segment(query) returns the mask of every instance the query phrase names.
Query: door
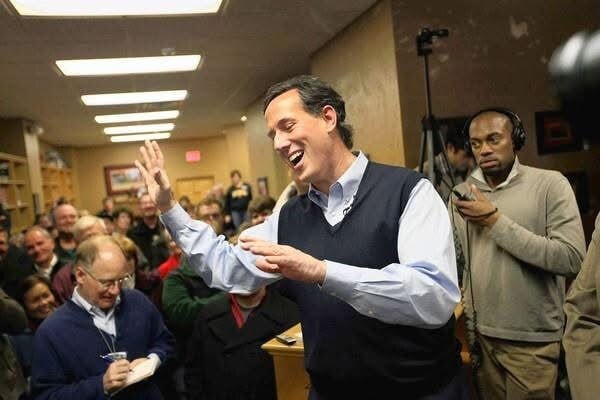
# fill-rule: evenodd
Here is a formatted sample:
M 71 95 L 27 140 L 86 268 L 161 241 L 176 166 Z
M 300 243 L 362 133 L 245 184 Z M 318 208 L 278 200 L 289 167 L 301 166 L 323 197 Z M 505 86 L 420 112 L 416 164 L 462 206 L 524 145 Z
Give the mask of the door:
M 203 176 L 199 177 L 194 177 L 177 179 L 175 187 L 175 196 L 178 200 L 181 196 L 186 195 L 189 197 L 191 202 L 195 205 L 208 194 L 214 185 L 214 176 Z

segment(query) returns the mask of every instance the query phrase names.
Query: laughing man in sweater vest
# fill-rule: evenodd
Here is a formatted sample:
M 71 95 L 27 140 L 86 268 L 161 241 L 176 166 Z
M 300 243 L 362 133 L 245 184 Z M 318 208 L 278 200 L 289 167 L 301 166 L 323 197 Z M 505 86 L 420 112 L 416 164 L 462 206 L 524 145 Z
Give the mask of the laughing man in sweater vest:
M 476 337 L 481 350 L 481 365 L 476 374 L 483 399 L 554 399 L 560 346 L 564 323 L 565 277 L 575 277 L 580 268 L 585 249 L 584 235 L 575 197 L 567 179 L 558 172 L 533 168 L 520 164 L 516 153 L 524 144 L 525 132 L 518 116 L 508 109 L 493 108 L 479 111 L 467 123 L 464 130 L 478 166 L 465 183 L 457 186 L 459 193 L 472 192 L 472 201 L 453 200 L 453 210 L 457 211 L 454 221 L 467 263 L 463 276 L 466 312 L 475 322 Z
M 140 148 L 142 162 L 136 161 L 151 195 L 163 213 L 161 217 L 195 269 L 209 285 L 234 293 L 250 293 L 257 288 L 283 278 L 280 291 L 299 305 L 305 352 L 305 365 L 311 380 L 311 399 L 362 399 L 366 398 L 461 399 L 463 395 L 458 344 L 454 336 L 453 310 L 460 299 L 451 226 L 445 206 L 430 182 L 414 171 L 372 163 L 362 153 L 352 154 L 352 131 L 345 121 L 345 105 L 340 95 L 327 84 L 313 76 L 299 76 L 270 87 L 265 99 L 264 109 L 268 132 L 275 150 L 302 181 L 311 184 L 308 193 L 291 199 L 262 223 L 245 231 L 237 246 L 229 245 L 222 236 L 217 237 L 209 225 L 191 219 L 173 198 L 161 151 L 155 141 Z

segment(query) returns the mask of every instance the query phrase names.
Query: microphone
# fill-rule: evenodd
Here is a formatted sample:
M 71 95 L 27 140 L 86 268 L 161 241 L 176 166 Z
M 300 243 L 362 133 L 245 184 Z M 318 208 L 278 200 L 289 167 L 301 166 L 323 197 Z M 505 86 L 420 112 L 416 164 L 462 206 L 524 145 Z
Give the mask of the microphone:
M 354 194 L 351 199 L 349 203 L 342 211 L 343 215 L 346 216 L 346 215 L 351 209 L 353 205 L 354 199 L 355 201 L 356 194 Z

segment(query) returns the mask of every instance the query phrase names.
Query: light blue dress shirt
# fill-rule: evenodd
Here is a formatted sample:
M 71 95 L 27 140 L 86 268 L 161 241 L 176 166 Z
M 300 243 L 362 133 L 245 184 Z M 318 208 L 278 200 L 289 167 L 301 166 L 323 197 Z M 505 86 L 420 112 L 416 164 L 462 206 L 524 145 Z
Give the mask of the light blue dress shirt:
M 348 303 L 359 313 L 388 323 L 427 328 L 441 327 L 447 322 L 461 297 L 457 282 L 457 274 L 452 229 L 446 207 L 430 182 L 423 178 L 413 189 L 400 219 L 396 244 L 399 262 L 388 265 L 380 269 L 364 268 L 326 260 L 326 275 L 321 290 Z M 249 293 L 261 286 L 281 279 L 281 275 L 264 272 L 255 267 L 256 256 L 228 243 L 223 236 L 217 236 L 209 225 L 193 219 L 178 204 L 160 217 L 175 240 L 187 255 L 191 265 L 209 286 L 236 293 Z M 334 225 L 342 220 L 352 205 L 353 200 L 368 163 L 366 157 L 361 153 L 346 172 L 330 188 L 326 195 L 311 187 L 307 197 L 320 207 L 329 224 Z M 274 212 L 264 223 L 248 229 L 242 234 L 277 243 L 279 212 Z

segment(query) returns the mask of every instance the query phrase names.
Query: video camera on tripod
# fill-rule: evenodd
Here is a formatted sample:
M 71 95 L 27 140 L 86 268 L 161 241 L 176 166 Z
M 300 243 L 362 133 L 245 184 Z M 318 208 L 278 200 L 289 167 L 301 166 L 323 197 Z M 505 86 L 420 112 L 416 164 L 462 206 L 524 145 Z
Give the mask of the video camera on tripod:
M 438 124 L 432 110 L 430 90 L 429 68 L 428 57 L 433 52 L 431 46 L 435 38 L 443 38 L 449 35 L 448 29 L 436 29 L 422 28 L 416 36 L 417 54 L 424 58 L 424 69 L 426 100 L 426 109 L 427 113 L 422 120 L 422 132 L 418 168 L 419 172 L 424 172 L 439 192 L 441 186 L 445 185 L 448 193 L 452 190 L 456 183 L 452 172 L 453 169 L 448 159 L 445 147 L 445 142 L 440 133 L 438 128 Z M 435 162 L 436 149 L 441 149 L 441 165 Z M 444 178 L 444 174 L 448 177 L 450 182 Z M 424 171 L 425 166 L 427 170 Z

